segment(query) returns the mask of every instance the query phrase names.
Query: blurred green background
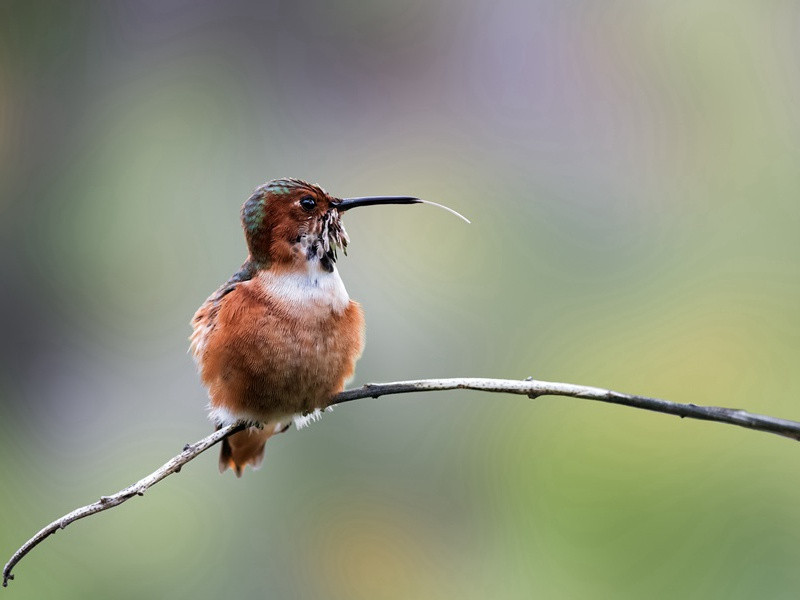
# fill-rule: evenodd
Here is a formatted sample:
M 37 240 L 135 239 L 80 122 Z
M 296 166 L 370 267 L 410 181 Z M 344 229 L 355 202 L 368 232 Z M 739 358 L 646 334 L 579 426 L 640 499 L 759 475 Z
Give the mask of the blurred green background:
M 106 3 L 6 1 L 0 7 L 0 548 L 3 561 L 37 529 L 68 510 L 126 486 L 210 431 L 204 394 L 187 351 L 190 315 L 245 258 L 238 209 L 256 184 L 288 175 L 318 182 L 334 195 L 411 194 L 448 204 L 473 219 L 471 227 L 431 207 L 389 207 L 347 213 L 351 252 L 339 265 L 350 294 L 364 304 L 368 344 L 353 384 L 428 377 L 482 376 L 560 380 L 697 403 L 731 406 L 800 419 L 800 174 L 800 8 L 796 2 L 382 1 L 363 3 L 150 0 Z M 239 479 L 216 472 L 216 448 L 130 504 L 73 525 L 38 548 L 19 565 L 8 598 L 466 598 L 795 598 L 800 584 L 800 449 L 788 440 L 729 427 L 571 399 L 525 399 L 466 392 L 392 397 L 344 405 L 316 425 L 270 441 L 263 469 Z

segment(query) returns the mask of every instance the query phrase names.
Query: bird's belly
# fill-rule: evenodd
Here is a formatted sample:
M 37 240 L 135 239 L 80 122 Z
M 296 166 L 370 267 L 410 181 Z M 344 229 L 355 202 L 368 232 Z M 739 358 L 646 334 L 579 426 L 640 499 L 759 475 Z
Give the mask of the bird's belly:
M 219 360 L 203 365 L 203 373 L 209 388 L 213 418 L 219 422 L 242 419 L 263 422 L 281 420 L 290 415 L 301 414 L 326 407 L 353 374 L 356 361 L 363 347 L 363 319 L 359 304 L 352 302 L 339 314 L 330 310 L 294 317 L 274 308 L 243 316 L 237 323 L 248 331 L 238 331 L 233 342 L 225 344 Z
M 211 417 L 219 423 L 242 419 L 266 422 L 282 420 L 289 416 L 325 407 L 351 376 L 363 346 L 363 318 L 360 306 L 349 299 L 336 270 L 331 273 L 277 274 L 267 271 L 244 283 L 223 299 L 212 331 L 202 340 L 200 366 L 203 379 L 208 386 L 211 400 Z
M 276 345 L 273 340 L 264 340 L 264 345 L 258 344 L 257 352 L 262 357 L 268 356 L 263 368 L 255 368 L 243 376 L 248 378 L 246 400 L 252 409 L 261 414 L 278 412 L 287 414 L 302 413 L 327 406 L 332 396 L 342 389 L 345 382 L 353 373 L 356 357 L 361 352 L 359 348 L 350 346 L 342 339 L 336 319 L 313 323 L 306 319 L 293 328 L 293 334 Z

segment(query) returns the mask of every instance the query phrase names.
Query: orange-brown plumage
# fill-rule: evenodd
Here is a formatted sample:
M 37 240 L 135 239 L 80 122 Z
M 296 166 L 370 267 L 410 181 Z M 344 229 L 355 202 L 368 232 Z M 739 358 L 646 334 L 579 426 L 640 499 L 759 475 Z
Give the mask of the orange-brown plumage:
M 241 270 L 206 300 L 193 317 L 192 349 L 209 392 L 212 419 L 220 426 L 241 420 L 257 424 L 224 440 L 220 460 L 220 470 L 232 467 L 238 476 L 247 463 L 257 467 L 263 458 L 264 446 L 269 437 L 288 428 L 294 417 L 326 408 L 352 375 L 363 346 L 364 321 L 360 305 L 350 300 L 335 268 L 336 246 L 347 244 L 333 200 L 320 188 L 294 180 L 276 180 L 258 188 L 241 210 L 250 255 Z M 313 198 L 313 211 L 302 208 L 298 201 Z
M 242 268 L 205 301 L 192 320 L 191 348 L 210 396 L 210 417 L 219 427 L 244 420 L 254 425 L 224 440 L 220 458 L 221 472 L 230 467 L 239 476 L 247 463 L 257 468 L 263 458 L 264 444 L 272 435 L 286 430 L 293 421 L 302 423 L 302 416 L 326 408 L 351 376 L 363 346 L 364 321 L 360 306 L 349 298 L 336 267 L 337 249 L 344 249 L 349 242 L 340 215 L 354 207 L 387 204 L 413 204 L 425 201 L 409 197 L 372 197 L 341 199 L 330 196 L 318 186 L 294 179 L 277 179 L 260 186 L 243 205 L 241 214 L 249 255 Z
M 344 310 L 338 311 L 322 303 L 309 302 L 302 307 L 270 291 L 270 279 L 281 276 L 266 271 L 240 284 L 220 300 L 212 329 L 206 338 L 200 362 L 202 380 L 208 386 L 212 408 L 219 414 L 229 414 L 237 419 L 262 423 L 262 429 L 251 428 L 227 439 L 231 457 L 225 456 L 220 465 L 223 470 L 230 465 L 239 475 L 245 463 L 260 464 L 265 442 L 270 436 L 288 427 L 293 416 L 326 408 L 333 396 L 343 389 L 346 382 L 354 373 L 355 363 L 362 351 L 364 322 L 361 308 L 355 301 L 348 301 Z M 223 446 L 223 454 L 228 453 L 228 448 Z
M 267 417 L 282 417 L 326 407 L 329 400 L 342 389 L 346 380 L 351 377 L 362 346 L 363 316 L 358 304 L 351 300 L 340 313 L 327 306 L 310 304 L 299 310 L 292 303 L 270 291 L 269 286 L 270 272 L 264 272 L 241 284 L 221 299 L 213 330 L 207 338 L 203 355 L 201 375 L 211 394 L 213 406 L 224 408 L 233 413 L 247 415 L 260 422 Z

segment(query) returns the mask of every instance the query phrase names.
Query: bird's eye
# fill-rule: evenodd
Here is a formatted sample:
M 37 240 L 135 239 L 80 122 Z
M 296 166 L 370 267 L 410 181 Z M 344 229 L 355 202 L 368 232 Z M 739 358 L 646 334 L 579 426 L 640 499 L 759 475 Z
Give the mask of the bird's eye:
M 310 196 L 304 196 L 299 202 L 300 206 L 306 211 L 310 212 L 316 207 L 316 203 L 314 199 Z

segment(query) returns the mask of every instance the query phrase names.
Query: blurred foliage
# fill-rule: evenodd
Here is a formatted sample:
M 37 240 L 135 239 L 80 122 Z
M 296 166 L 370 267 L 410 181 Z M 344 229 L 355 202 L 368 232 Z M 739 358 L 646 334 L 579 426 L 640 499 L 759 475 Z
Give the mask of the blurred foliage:
M 0 306 L 0 549 L 6 555 L 51 518 L 132 482 L 208 431 L 204 395 L 186 351 L 189 317 L 205 298 L 245 257 L 237 211 L 253 187 L 276 176 L 295 176 L 319 182 L 335 195 L 413 194 L 448 204 L 473 219 L 471 227 L 428 207 L 372 209 L 346 217 L 352 245 L 340 268 L 350 293 L 366 307 L 369 339 L 354 382 L 461 375 L 538 378 L 592 384 L 680 401 L 741 407 L 795 419 L 800 388 L 800 207 L 800 72 L 796 58 L 798 5 L 788 2 L 472 2 L 272 3 L 169 0 L 101 3 L 5 2 L 0 6 Z M 14 598 L 268 597 L 277 598 L 793 598 L 800 584 L 800 491 L 793 478 L 796 447 L 780 438 L 576 400 L 544 398 L 532 402 L 468 392 L 388 398 L 341 407 L 313 428 L 271 441 L 264 468 L 241 479 L 220 476 L 210 455 L 127 506 L 74 525 L 36 550 L 16 570 Z

